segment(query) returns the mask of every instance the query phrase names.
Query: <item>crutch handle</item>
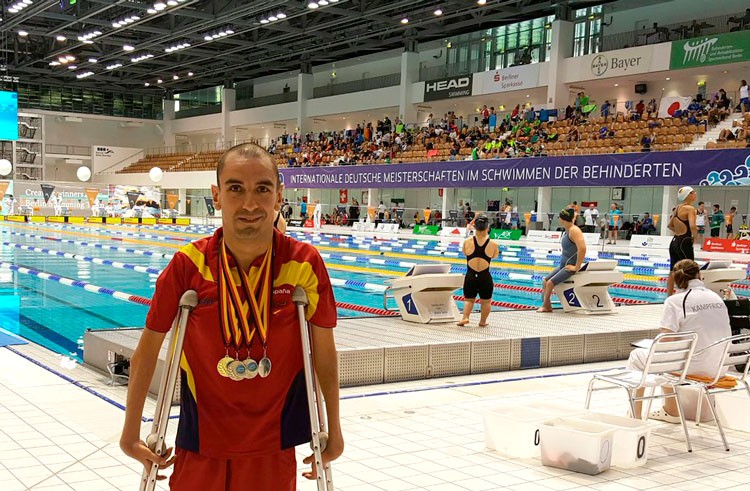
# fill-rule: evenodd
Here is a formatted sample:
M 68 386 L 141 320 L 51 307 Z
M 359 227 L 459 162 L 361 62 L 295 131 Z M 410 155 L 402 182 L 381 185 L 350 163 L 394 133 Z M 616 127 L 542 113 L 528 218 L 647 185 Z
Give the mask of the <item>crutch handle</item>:
M 297 305 L 307 306 L 309 302 L 308 301 L 308 297 L 306 291 L 301 287 L 297 286 L 292 294 L 292 301 Z

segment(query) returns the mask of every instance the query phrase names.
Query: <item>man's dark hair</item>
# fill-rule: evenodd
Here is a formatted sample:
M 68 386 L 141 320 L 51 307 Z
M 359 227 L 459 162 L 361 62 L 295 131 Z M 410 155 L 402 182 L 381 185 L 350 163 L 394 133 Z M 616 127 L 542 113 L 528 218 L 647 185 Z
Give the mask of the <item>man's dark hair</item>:
M 227 150 L 220 158 L 217 165 L 217 185 L 221 187 L 220 175 L 226 162 L 228 159 L 236 156 L 248 159 L 252 158 L 267 159 L 271 164 L 276 177 L 276 185 L 277 189 L 281 187 L 278 167 L 273 157 L 262 147 L 253 143 L 243 143 L 234 146 Z
M 698 204 L 699 206 L 704 204 L 703 200 L 702 202 L 701 200 Z

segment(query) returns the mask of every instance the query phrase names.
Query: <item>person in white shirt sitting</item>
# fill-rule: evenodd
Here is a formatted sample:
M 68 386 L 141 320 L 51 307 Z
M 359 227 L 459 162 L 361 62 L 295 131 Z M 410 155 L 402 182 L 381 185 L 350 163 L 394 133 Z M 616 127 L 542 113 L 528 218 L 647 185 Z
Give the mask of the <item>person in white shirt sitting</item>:
M 691 259 L 683 259 L 676 263 L 673 269 L 675 284 L 681 291 L 668 297 L 664 304 L 664 310 L 660 326 L 660 333 L 696 332 L 698 336 L 695 348 L 695 353 L 724 338 L 732 336 L 728 311 L 722 298 L 716 293 L 706 288 L 700 276 L 700 266 Z M 721 347 L 717 347 L 706 352 L 693 356 L 689 368 L 689 374 L 698 376 L 714 378 L 723 353 Z M 681 423 L 675 397 L 664 398 L 664 407 L 649 414 L 649 418 L 672 423 Z M 627 365 L 629 370 L 643 370 L 649 352 L 648 348 L 636 348 L 630 354 Z M 636 401 L 635 406 L 637 419 L 641 417 L 641 401 Z M 661 388 L 665 394 L 672 393 L 671 387 L 665 386 Z M 641 397 L 645 389 L 640 389 L 636 394 Z

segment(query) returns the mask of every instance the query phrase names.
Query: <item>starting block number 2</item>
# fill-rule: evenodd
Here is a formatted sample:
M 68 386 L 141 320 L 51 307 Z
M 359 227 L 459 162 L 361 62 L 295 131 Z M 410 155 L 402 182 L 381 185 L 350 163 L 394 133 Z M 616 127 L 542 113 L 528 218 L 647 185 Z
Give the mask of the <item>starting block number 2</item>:
M 572 307 L 582 307 L 581 303 L 573 288 L 564 291 L 564 295 L 568 304 Z M 590 294 L 591 300 L 589 307 L 588 308 L 592 310 L 601 309 L 606 307 L 602 302 L 602 297 L 598 294 Z

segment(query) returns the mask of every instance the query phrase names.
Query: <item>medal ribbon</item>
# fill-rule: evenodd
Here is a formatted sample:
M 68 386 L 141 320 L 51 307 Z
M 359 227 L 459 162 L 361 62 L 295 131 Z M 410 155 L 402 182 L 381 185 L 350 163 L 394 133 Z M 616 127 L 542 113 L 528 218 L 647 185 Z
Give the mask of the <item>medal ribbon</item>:
M 242 298 L 232 275 L 228 259 L 231 254 L 222 240 L 220 259 L 219 290 L 221 311 L 220 317 L 222 332 L 226 347 L 233 343 L 238 350 L 243 343 L 249 348 L 257 329 L 260 333 L 261 341 L 265 347 L 269 322 L 268 321 L 270 309 L 270 294 L 272 287 L 272 252 L 270 248 L 266 253 L 257 274 L 251 283 L 247 273 L 239 267 L 239 263 L 235 260 L 240 277 L 240 282 L 247 298 L 249 309 L 248 315 L 243 315 L 242 306 Z

